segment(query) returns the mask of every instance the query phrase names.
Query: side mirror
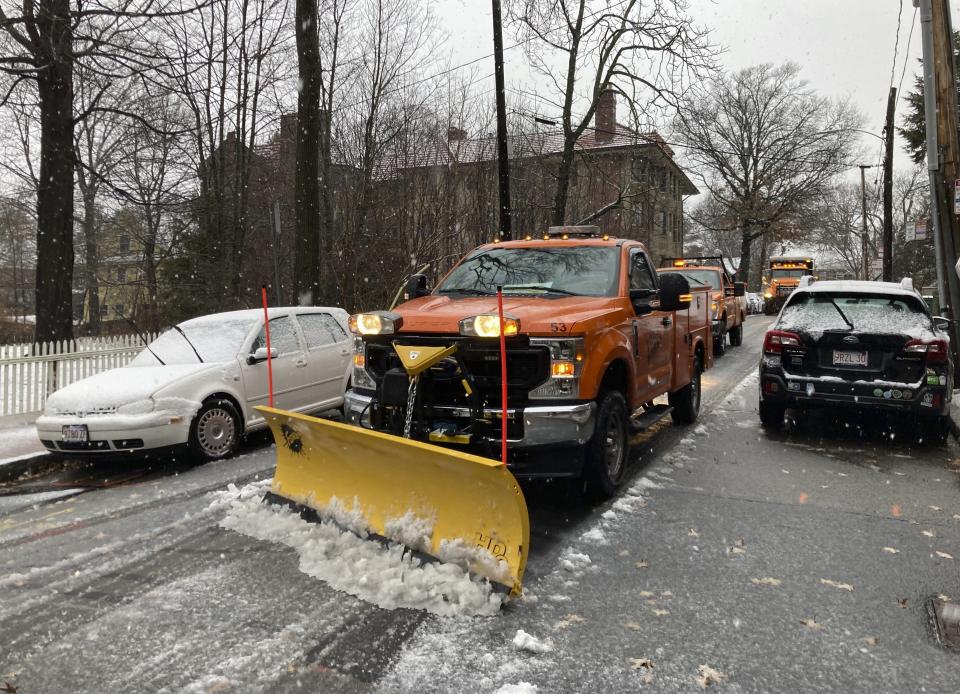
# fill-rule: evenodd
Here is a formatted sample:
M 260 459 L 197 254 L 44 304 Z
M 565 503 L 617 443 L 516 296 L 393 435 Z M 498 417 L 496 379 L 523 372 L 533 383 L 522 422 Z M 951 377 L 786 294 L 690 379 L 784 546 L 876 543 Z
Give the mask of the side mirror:
M 950 329 L 952 321 L 950 319 L 940 316 L 933 316 L 933 321 L 938 330 L 948 331 Z
M 746 284 L 743 282 L 734 282 L 734 297 L 742 297 L 746 295 Z
M 404 302 L 417 298 L 428 295 L 430 292 L 426 275 L 420 274 L 414 274 L 406 279 L 403 295 Z
M 267 360 L 268 354 L 266 347 L 259 347 L 255 352 L 249 355 L 246 362 L 251 365 Z M 278 349 L 272 346 L 269 355 L 271 359 L 276 359 L 279 355 Z
M 631 302 L 635 311 L 638 316 L 645 315 L 654 311 L 650 299 L 656 296 L 657 292 L 651 289 L 630 289 L 629 294 Z
M 688 280 L 681 273 L 666 273 L 660 276 L 661 283 L 660 298 L 660 310 L 665 311 L 679 311 L 686 310 L 689 306 L 691 301 L 690 292 L 690 288 Z

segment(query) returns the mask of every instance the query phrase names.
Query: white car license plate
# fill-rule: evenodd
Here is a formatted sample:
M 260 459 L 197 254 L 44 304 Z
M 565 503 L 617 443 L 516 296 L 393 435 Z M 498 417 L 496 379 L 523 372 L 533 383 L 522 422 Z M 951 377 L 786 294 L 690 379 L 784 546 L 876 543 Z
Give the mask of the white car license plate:
M 851 351 L 839 351 L 835 350 L 833 353 L 833 364 L 836 366 L 860 366 L 867 367 L 867 352 Z
M 64 442 L 69 443 L 86 443 L 89 439 L 88 429 L 87 425 L 64 425 L 62 428 L 62 437 Z

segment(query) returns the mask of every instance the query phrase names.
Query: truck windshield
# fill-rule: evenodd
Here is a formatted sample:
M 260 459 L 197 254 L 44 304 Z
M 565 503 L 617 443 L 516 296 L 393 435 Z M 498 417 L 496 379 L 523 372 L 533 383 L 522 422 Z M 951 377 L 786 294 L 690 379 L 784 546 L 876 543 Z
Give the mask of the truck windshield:
M 435 291 L 442 294 L 494 294 L 498 286 L 502 286 L 504 293 L 559 297 L 572 294 L 587 296 L 616 296 L 618 288 L 619 264 L 619 248 L 610 246 L 600 247 L 583 246 L 579 247 L 507 248 L 489 248 L 475 252 L 454 269 Z
M 807 274 L 811 274 L 810 271 L 802 269 L 772 269 L 772 277 L 775 279 L 798 279 Z
M 720 290 L 722 286 L 719 272 L 711 270 L 697 269 L 688 269 L 681 270 L 681 274 L 685 276 L 693 286 L 704 286 L 708 285 L 714 289 Z

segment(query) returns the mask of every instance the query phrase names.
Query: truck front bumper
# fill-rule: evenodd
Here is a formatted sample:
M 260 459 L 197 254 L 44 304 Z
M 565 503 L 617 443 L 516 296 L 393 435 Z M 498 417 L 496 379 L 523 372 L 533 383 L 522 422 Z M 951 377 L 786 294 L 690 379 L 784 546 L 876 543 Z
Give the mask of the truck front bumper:
M 580 446 L 586 444 L 594 434 L 596 403 L 587 402 L 568 405 L 542 405 L 507 409 L 507 418 L 514 421 L 518 416 L 522 421 L 522 437 L 508 440 L 508 445 L 515 449 L 533 448 L 545 446 Z M 370 427 L 369 411 L 373 398 L 349 389 L 345 395 L 344 412 L 347 423 L 357 426 Z M 470 417 L 470 410 L 463 408 L 434 406 L 433 410 L 437 419 Z M 502 410 L 498 408 L 485 408 L 483 414 L 485 419 L 500 420 Z

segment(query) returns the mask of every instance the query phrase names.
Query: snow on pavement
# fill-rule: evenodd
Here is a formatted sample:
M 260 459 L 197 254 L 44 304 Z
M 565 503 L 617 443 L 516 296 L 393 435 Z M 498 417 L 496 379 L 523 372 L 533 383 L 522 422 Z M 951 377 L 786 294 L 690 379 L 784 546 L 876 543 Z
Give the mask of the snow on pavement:
M 473 576 L 459 565 L 439 562 L 423 562 L 398 544 L 383 545 L 366 539 L 329 521 L 312 523 L 302 520 L 297 512 L 285 507 L 263 504 L 260 499 L 269 484 L 261 482 L 238 489 L 232 485 L 228 490 L 217 494 L 214 504 L 228 508 L 220 526 L 260 540 L 282 544 L 298 551 L 301 572 L 326 582 L 334 588 L 386 609 L 408 608 L 419 609 L 441 616 L 491 616 L 499 614 L 504 597 L 488 581 Z

